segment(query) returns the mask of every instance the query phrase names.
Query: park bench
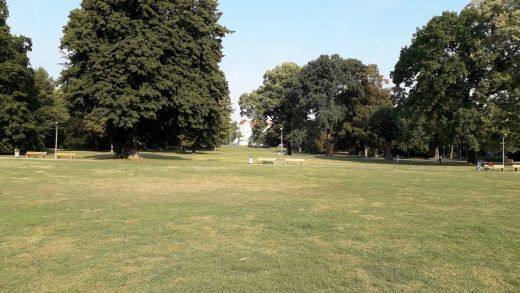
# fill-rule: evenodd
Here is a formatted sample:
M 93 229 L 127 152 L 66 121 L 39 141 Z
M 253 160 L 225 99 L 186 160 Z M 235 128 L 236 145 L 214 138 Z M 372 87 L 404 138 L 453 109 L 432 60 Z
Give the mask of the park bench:
M 269 163 L 274 164 L 274 163 L 276 160 L 276 158 L 257 158 L 257 161 L 260 166 L 260 164 Z
M 58 153 L 56 157 L 57 157 L 57 159 L 63 158 L 67 158 L 74 159 L 76 157 L 76 153 Z
M 304 159 L 300 159 L 286 158 L 285 161 L 286 164 L 300 164 L 302 167 L 304 163 Z
M 41 158 L 45 158 L 46 155 L 47 157 L 47 152 L 35 152 L 30 151 L 26 152 L 26 158 L 36 157 Z
M 515 172 L 519 170 L 517 169 L 520 169 L 520 165 L 512 165 L 513 169 L 514 167 Z
M 504 165 L 497 165 L 490 163 L 486 164 L 484 166 L 485 171 L 486 170 L 501 170 L 503 173 L 504 169 Z

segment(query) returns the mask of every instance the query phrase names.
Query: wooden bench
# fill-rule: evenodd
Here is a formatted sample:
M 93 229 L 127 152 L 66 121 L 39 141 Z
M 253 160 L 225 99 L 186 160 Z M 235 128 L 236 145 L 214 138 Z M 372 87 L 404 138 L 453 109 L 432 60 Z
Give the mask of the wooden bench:
M 276 160 L 276 158 L 257 158 L 257 161 L 259 165 L 265 163 L 269 163 L 274 164 L 274 163 Z
M 300 159 L 286 158 L 285 161 L 286 164 L 300 164 L 300 166 L 303 166 L 304 162 L 304 159 Z
M 484 170 L 501 170 L 503 173 L 504 169 L 504 165 L 487 164 L 484 165 Z
M 57 159 L 63 158 L 67 158 L 74 159 L 76 157 L 76 153 L 58 153 L 57 155 Z
M 35 157 L 41 158 L 45 158 L 46 155 L 47 157 L 47 152 L 35 152 L 30 151 L 26 152 L 26 158 Z
M 517 169 L 520 169 L 520 165 L 514 165 L 513 163 L 512 167 L 514 168 L 515 172 L 519 170 Z

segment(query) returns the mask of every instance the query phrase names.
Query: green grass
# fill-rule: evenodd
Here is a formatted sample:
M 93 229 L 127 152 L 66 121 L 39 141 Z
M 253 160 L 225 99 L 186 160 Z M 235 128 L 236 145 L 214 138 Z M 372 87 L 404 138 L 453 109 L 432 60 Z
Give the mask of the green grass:
M 0 158 L 0 291 L 247 291 L 251 292 L 380 291 L 472 291 L 509 292 L 520 291 L 520 172 L 475 172 L 473 166 L 453 166 L 422 163 L 389 164 L 382 161 L 337 157 L 331 160 L 320 156 L 305 156 L 306 166 L 264 165 L 247 166 L 247 157 L 276 157 L 276 151 L 267 149 L 242 149 L 226 147 L 219 151 L 197 154 L 148 153 L 141 161 L 111 160 L 107 154 L 82 152 L 77 160 L 25 159 Z

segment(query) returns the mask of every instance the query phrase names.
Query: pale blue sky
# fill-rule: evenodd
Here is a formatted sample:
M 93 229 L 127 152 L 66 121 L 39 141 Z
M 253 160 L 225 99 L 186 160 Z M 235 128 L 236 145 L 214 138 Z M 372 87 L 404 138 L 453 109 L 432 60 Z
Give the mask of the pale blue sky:
M 399 56 L 400 49 L 409 43 L 417 27 L 421 27 L 432 17 L 444 11 L 460 11 L 470 0 L 276 0 L 220 0 L 220 9 L 223 13 L 221 23 L 236 32 L 224 39 L 224 52 L 226 56 L 221 65 L 229 82 L 233 104 L 236 109 L 233 118 L 238 119 L 238 106 L 236 102 L 241 93 L 253 90 L 261 84 L 264 71 L 286 61 L 292 61 L 302 65 L 322 54 L 330 54 L 337 53 L 347 58 L 357 58 L 366 63 L 373 63 L 379 65 L 381 72 L 388 77 Z M 57 78 L 61 69 L 59 64 L 64 61 L 58 47 L 60 38 L 70 10 L 79 7 L 80 0 L 7 0 L 10 11 L 9 25 L 14 33 L 31 37 L 33 41 L 33 51 L 30 55 L 32 67 L 43 66 L 53 77 Z

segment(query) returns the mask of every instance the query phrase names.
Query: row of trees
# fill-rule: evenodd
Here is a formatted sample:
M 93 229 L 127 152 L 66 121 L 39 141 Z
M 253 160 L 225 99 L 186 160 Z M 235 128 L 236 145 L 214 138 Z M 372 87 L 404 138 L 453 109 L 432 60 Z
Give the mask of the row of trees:
M 0 0 L 0 104 L 1 152 L 10 152 L 16 147 L 27 149 L 42 147 L 53 122 L 65 122 L 67 141 L 90 145 L 93 141 L 113 143 L 116 153 L 122 157 L 138 156 L 138 150 L 144 148 L 164 148 L 178 146 L 193 148 L 208 148 L 228 141 L 232 130 L 230 118 L 231 110 L 227 80 L 218 66 L 222 59 L 222 38 L 231 31 L 217 23 L 221 15 L 216 0 L 179 1 L 166 0 L 148 1 L 136 1 L 83 0 L 80 8 L 70 12 L 69 23 L 65 26 L 61 47 L 68 61 L 58 83 L 59 89 L 55 90 L 54 85 L 43 70 L 31 70 L 26 53 L 31 49 L 30 39 L 11 35 L 6 24 L 8 12 L 5 0 Z
M 256 143 L 277 144 L 281 127 L 285 130 L 289 153 L 294 148 L 304 148 L 309 151 L 325 151 L 327 155 L 331 155 L 333 151 L 333 145 L 344 147 L 351 147 L 358 144 L 363 146 L 366 150 L 378 140 L 368 129 L 368 116 L 379 106 L 391 104 L 390 92 L 383 88 L 383 79 L 375 65 L 365 65 L 361 61 L 353 59 L 345 59 L 337 55 L 324 55 L 300 68 L 295 63 L 285 63 L 265 73 L 263 85 L 253 92 L 241 95 L 239 102 L 242 114 L 252 118 L 256 126 L 253 131 L 253 136 Z M 275 127 L 267 128 L 267 122 L 273 123 Z
M 520 2 L 513 0 L 473 0 L 461 13 L 447 12 L 430 20 L 427 25 L 417 30 L 411 45 L 402 49 L 400 57 L 391 76 L 395 87 L 391 92 L 383 87 L 383 80 L 375 65 L 364 65 L 360 61 L 333 56 L 322 56 L 300 68 L 295 64 L 285 63 L 265 73 L 263 85 L 253 92 L 241 96 L 240 103 L 242 113 L 254 119 L 257 125 L 262 126 L 270 119 L 278 126 L 265 131 L 264 127 L 255 127 L 254 138 L 261 143 L 275 144 L 281 126 L 289 134 L 286 139 L 289 147 L 303 145 L 309 150 L 324 150 L 330 156 L 333 144 L 337 149 L 363 150 L 368 155 L 368 147 L 380 147 L 384 141 L 388 151 L 392 141 L 403 151 L 411 151 L 438 155 L 440 146 L 450 146 L 452 155 L 454 146 L 468 151 L 470 160 L 475 162 L 478 151 L 498 149 L 502 136 L 507 136 L 507 149 L 512 152 L 520 149 L 520 49 Z
M 0 152 L 12 152 L 15 147 L 28 148 L 39 147 L 48 139 L 47 134 L 53 122 L 67 119 L 64 100 L 54 93 L 54 83 L 45 70 L 41 68 L 34 70 L 30 68 L 27 53 L 31 50 L 32 44 L 29 38 L 22 36 L 15 36 L 11 34 L 10 29 L 6 22 L 8 17 L 8 10 L 5 0 L 0 0 Z
M 503 136 L 507 137 L 509 151 L 518 151 L 520 143 L 520 2 L 513 0 L 474 0 L 460 13 L 446 12 L 434 18 L 424 27 L 418 30 L 410 46 L 403 49 L 399 60 L 392 75 L 396 87 L 394 92 L 396 105 L 402 113 L 406 126 L 402 147 L 423 150 L 434 149 L 444 145 L 458 145 L 470 151 L 470 159 L 475 162 L 477 151 L 498 148 Z

